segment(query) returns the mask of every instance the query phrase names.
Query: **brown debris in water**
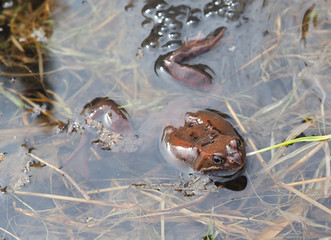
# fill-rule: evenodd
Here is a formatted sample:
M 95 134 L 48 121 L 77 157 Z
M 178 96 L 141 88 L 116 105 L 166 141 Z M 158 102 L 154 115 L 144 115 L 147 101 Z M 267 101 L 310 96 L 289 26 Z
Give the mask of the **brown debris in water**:
M 304 15 L 302 22 L 302 35 L 300 40 L 305 40 L 306 38 L 306 36 L 309 30 L 309 23 L 311 18 L 311 14 L 314 9 L 315 5 L 314 3 L 310 8 L 307 9 Z
M 10 6 L 2 11 L 1 25 L 7 29 L 6 36 L 3 36 L 0 43 L 0 54 L 2 57 L 0 60 L 7 66 L 16 66 L 21 64 L 38 63 L 38 59 L 45 51 L 42 45 L 45 44 L 52 33 L 53 29 L 53 22 L 51 19 L 51 12 L 57 1 L 44 0 L 46 1 L 19 1 Z

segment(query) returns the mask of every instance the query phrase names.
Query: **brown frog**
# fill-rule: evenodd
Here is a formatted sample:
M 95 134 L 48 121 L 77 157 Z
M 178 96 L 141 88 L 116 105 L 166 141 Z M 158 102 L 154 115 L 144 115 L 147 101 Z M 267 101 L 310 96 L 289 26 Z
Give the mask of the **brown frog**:
M 185 171 L 194 172 L 220 177 L 232 176 L 244 166 L 245 162 L 245 148 L 243 139 L 235 130 L 230 123 L 225 120 L 219 113 L 211 110 L 204 110 L 193 113 L 193 112 L 186 113 L 184 126 L 177 127 L 167 126 L 164 130 L 161 140 L 160 149 L 162 154 L 167 161 L 173 165 Z

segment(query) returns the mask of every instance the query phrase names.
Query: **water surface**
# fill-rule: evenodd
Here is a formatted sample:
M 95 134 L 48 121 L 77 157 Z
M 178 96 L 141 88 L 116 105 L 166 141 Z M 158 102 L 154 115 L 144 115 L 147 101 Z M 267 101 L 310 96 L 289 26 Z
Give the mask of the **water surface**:
M 1 236 L 7 239 L 45 238 L 80 239 L 200 239 L 210 233 L 217 239 L 239 239 L 281 237 L 286 239 L 321 238 L 331 233 L 328 225 L 330 210 L 329 192 L 331 187 L 324 178 L 330 176 L 330 157 L 329 142 L 303 142 L 248 157 L 244 174 L 249 181 L 244 191 L 232 191 L 224 188 L 187 197 L 172 189 L 150 190 L 129 186 L 133 184 L 171 184 L 180 180 L 180 171 L 167 164 L 158 150 L 159 138 L 165 125 L 170 123 L 183 124 L 182 114 L 191 109 L 214 109 L 232 116 L 231 122 L 247 142 L 247 153 L 298 136 L 317 136 L 330 134 L 330 62 L 330 13 L 326 11 L 331 5 L 326 1 L 256 1 L 182 1 L 180 6 L 176 1 L 133 1 L 133 5 L 120 1 L 60 1 L 52 9 L 54 23 L 43 56 L 43 75 L 36 55 L 34 63 L 16 64 L 14 68 L 3 64 L 11 61 L 9 53 L 2 50 L 0 85 L 0 150 L 2 154 L 0 185 L 4 193 L 0 194 L 2 220 L 0 220 Z M 123 106 L 128 111 L 132 128 L 141 141 L 134 152 L 105 151 L 89 141 L 67 164 L 66 160 L 79 144 L 83 133 L 77 124 L 78 132 L 70 132 L 61 126 L 84 122 L 80 113 L 86 103 L 97 97 L 107 96 Z M 155 68 L 155 62 L 160 56 L 176 49 L 187 39 L 192 40 L 205 36 L 220 26 L 226 26 L 228 31 L 213 50 L 188 60 L 189 64 L 206 64 L 212 71 L 213 91 L 203 92 L 186 87 L 172 79 L 163 69 Z M 302 23 L 305 13 L 314 5 L 306 37 L 302 41 Z M 5 91 L 23 101 L 24 107 L 18 107 Z M 232 2 L 230 6 L 223 6 L 224 2 Z M 26 98 L 37 104 L 31 106 Z M 29 168 L 28 160 L 35 163 Z

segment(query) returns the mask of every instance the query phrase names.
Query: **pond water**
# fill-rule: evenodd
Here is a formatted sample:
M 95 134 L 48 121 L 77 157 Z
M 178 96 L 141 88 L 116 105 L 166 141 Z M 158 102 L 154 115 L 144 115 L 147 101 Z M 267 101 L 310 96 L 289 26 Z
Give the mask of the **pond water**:
M 119 1 L 47 1 L 31 6 L 31 18 L 16 18 L 16 23 L 4 23 L 1 30 L 0 117 L 0 215 L 0 237 L 7 239 L 207 239 L 265 239 L 312 239 L 330 236 L 330 141 L 314 141 L 310 139 L 257 154 L 253 152 L 297 137 L 328 136 L 331 131 L 330 30 L 331 4 L 325 0 L 307 1 L 196 1 Z M 184 124 L 184 113 L 197 109 L 213 109 L 231 116 L 229 120 L 246 142 L 247 159 L 245 168 L 240 174 L 248 179 L 247 186 L 239 192 L 225 188 L 192 192 L 188 197 L 184 191 L 177 191 L 172 186 L 182 180 L 181 171 L 168 164 L 160 154 L 159 143 L 164 127 L 170 124 Z M 134 137 L 127 140 L 123 149 L 105 149 L 95 142 L 95 135 L 85 132 L 82 110 L 86 104 L 97 97 L 108 97 L 125 109 Z M 171 77 L 160 64 L 161 57 L 182 46 L 185 42 L 203 38 L 223 25 L 227 28 L 221 40 L 209 51 L 189 59 L 184 63 L 192 65 L 203 64 L 213 79 L 211 91 L 203 91 L 185 86 Z M 9 16 L 18 5 L 15 1 L 4 1 L 1 11 Z M 34 22 L 43 18 L 40 28 Z M 6 33 L 11 26 L 11 35 Z M 32 26 L 33 34 L 27 30 Z

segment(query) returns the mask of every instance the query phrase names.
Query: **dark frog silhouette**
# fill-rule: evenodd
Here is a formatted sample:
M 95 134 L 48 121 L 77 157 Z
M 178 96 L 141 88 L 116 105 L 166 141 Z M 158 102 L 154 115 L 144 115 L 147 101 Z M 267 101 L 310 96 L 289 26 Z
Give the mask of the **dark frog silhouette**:
M 193 65 L 183 64 L 182 61 L 186 60 L 186 59 L 208 51 L 213 48 L 222 37 L 226 29 L 225 27 L 218 28 L 203 39 L 194 40 L 189 42 L 185 41 L 184 45 L 180 48 L 168 54 L 159 57 L 155 64 L 155 68 L 156 70 L 159 66 L 164 68 L 171 76 L 179 82 L 183 84 L 192 88 L 205 91 L 210 91 L 212 84 L 212 76 L 204 70 L 209 67 L 202 64 Z

